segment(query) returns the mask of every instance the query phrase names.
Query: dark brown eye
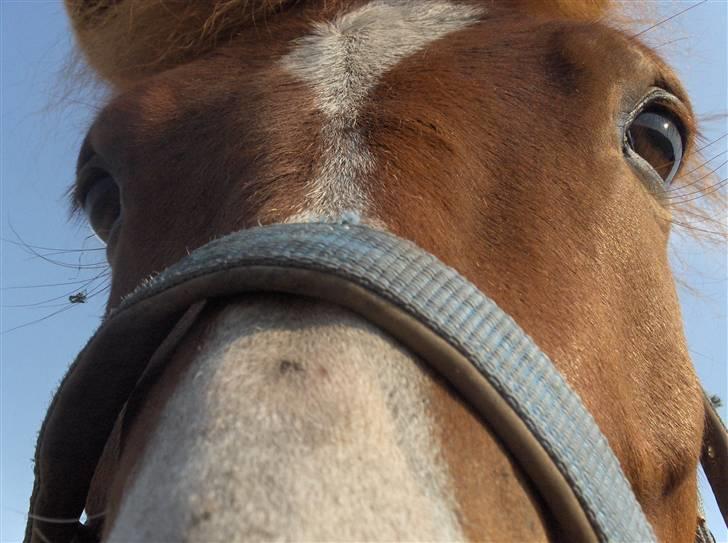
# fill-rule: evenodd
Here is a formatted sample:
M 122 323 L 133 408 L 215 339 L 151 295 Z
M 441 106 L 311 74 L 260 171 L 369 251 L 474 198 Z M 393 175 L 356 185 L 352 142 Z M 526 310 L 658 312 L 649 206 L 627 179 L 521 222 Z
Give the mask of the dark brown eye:
M 636 116 L 626 131 L 626 145 L 652 168 L 662 180 L 665 187 L 669 186 L 673 180 L 680 166 L 683 156 L 683 137 L 676 121 L 671 114 L 661 111 L 644 111 Z
M 121 211 L 120 192 L 117 184 L 110 175 L 107 175 L 98 177 L 94 180 L 92 185 L 86 194 L 83 203 L 83 208 L 90 225 L 98 237 L 106 243 L 108 240 L 112 231 L 119 222 Z

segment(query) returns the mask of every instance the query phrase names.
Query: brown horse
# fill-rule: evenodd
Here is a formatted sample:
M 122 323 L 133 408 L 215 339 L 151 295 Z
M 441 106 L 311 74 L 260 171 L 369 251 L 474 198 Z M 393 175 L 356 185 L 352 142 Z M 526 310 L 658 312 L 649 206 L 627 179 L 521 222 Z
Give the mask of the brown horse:
M 661 542 L 693 541 L 698 517 L 696 472 L 702 444 L 705 412 L 702 393 L 688 354 L 666 248 L 673 214 L 680 212 L 671 200 L 694 146 L 696 125 L 685 90 L 666 63 L 638 40 L 606 23 L 611 7 L 599 0 L 450 1 L 446 0 L 265 1 L 221 0 L 189 3 L 172 0 L 67 1 L 81 48 L 92 68 L 114 88 L 114 96 L 95 120 L 81 151 L 74 200 L 106 243 L 113 272 L 109 307 L 114 307 L 141 282 L 215 237 L 260 224 L 330 220 L 352 212 L 364 222 L 412 241 L 460 272 L 513 317 L 553 361 L 593 415 L 615 453 L 648 520 Z M 559 539 L 560 529 L 518 465 L 457 392 L 389 337 L 353 313 L 330 304 L 289 296 L 257 295 L 228 299 L 209 306 L 177 347 L 159 379 L 147 391 L 120 444 L 121 419 L 99 465 L 85 506 L 93 527 L 107 541 L 223 541 L 261 539 L 342 540 L 460 540 L 527 541 Z

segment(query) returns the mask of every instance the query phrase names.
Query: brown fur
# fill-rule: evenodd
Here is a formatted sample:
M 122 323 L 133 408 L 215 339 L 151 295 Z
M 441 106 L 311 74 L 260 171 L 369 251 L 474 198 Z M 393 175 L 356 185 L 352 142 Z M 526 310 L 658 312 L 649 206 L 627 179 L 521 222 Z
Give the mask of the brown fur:
M 291 2 L 287 0 L 270 0 L 258 1 L 238 0 L 190 1 L 184 0 L 93 0 L 65 0 L 78 41 L 92 67 L 103 77 L 117 86 L 122 87 L 151 74 L 192 60 L 233 38 L 240 30 L 273 15 Z
M 570 0 L 520 0 L 519 7 L 530 14 L 535 14 L 554 19 L 558 17 L 575 21 L 592 22 L 598 21 L 606 16 L 609 13 L 612 2 L 611 0 L 582 0 L 578 1 Z
M 667 257 L 671 206 L 647 191 L 638 174 L 625 163 L 614 121 L 654 84 L 668 87 L 685 102 L 678 114 L 692 135 L 695 126 L 685 93 L 671 71 L 646 46 L 595 21 L 605 15 L 605 2 L 537 2 L 485 3 L 489 10 L 483 22 L 403 61 L 374 88 L 362 113 L 363 131 L 377 160 L 377 172 L 365 181 L 374 205 L 373 214 L 395 233 L 412 240 L 464 274 L 515 318 L 552 359 L 587 404 L 612 446 L 661 541 L 690 541 L 695 530 L 696 472 L 703 422 L 701 393 L 684 343 L 679 310 Z M 211 238 L 246 226 L 282 220 L 293 213 L 321 159 L 318 136 L 322 122 L 309 89 L 276 66 L 292 39 L 307 34 L 310 19 L 324 20 L 351 2 L 329 2 L 244 4 L 234 19 L 214 12 L 230 4 L 220 1 L 207 13 L 195 3 L 179 18 L 162 17 L 164 2 L 109 4 L 100 14 L 71 7 L 79 37 L 92 65 L 121 91 L 93 125 L 88 142 L 123 186 L 126 222 L 108 251 L 114 271 L 110 304 L 114 305 L 144 277 L 168 265 Z M 502 528 L 503 536 L 517 534 L 519 518 L 543 519 L 539 502 L 523 495 L 522 475 L 457 398 L 433 382 L 434 416 L 441 422 L 443 451 L 450 464 L 470 538 L 496 521 L 487 513 L 506 496 L 515 502 L 508 508 L 529 511 Z M 484 472 L 476 461 L 487 450 L 493 472 Z M 253 26 L 253 15 L 267 19 L 265 33 Z M 502 473 L 502 486 L 483 474 Z M 133 28 L 127 42 L 122 29 Z
M 93 68 L 103 77 L 119 87 L 124 87 L 151 74 L 188 62 L 233 39 L 237 33 L 262 22 L 272 21 L 282 11 L 298 3 L 290 0 L 214 0 L 199 2 L 189 2 L 185 0 L 65 0 L 80 45 Z M 593 21 L 605 16 L 611 0 L 517 0 L 521 7 L 529 12 L 549 17 L 562 17 L 575 20 Z M 336 8 L 337 2 L 330 2 L 331 7 Z
M 302 22 L 322 15 L 316 2 L 303 2 L 296 0 L 213 0 L 202 2 L 188 2 L 184 0 L 64 0 L 78 44 L 87 62 L 95 73 L 120 92 L 147 77 L 197 59 L 234 40 L 238 34 L 247 33 L 264 41 L 263 33 L 270 33 L 279 15 L 291 14 Z M 686 190 L 674 189 L 669 204 L 675 217 L 674 222 L 685 232 L 722 243 L 728 233 L 721 218 L 725 213 L 726 203 L 722 192 L 713 189 L 715 180 L 708 169 L 700 166 L 703 157 L 697 154 L 688 157 L 690 164 L 684 169 Z M 582 22 L 608 21 L 625 25 L 630 21 L 650 25 L 654 22 L 648 6 L 640 6 L 639 11 L 628 5 L 629 14 L 618 11 L 611 0 L 507 0 L 521 12 L 545 19 L 560 19 Z M 325 2 L 325 13 L 334 14 L 350 2 Z

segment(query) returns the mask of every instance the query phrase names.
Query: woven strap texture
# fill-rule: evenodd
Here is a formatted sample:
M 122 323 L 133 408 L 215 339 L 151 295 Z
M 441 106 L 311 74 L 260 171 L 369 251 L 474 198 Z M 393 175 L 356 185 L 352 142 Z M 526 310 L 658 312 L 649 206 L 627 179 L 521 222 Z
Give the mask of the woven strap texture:
M 387 233 L 356 224 L 314 224 L 274 225 L 242 231 L 213 241 L 142 285 L 122 302 L 117 311 L 155 294 L 196 277 L 231 268 L 250 265 L 287 266 L 322 271 L 361 285 L 395 304 L 419 320 L 461 352 L 496 389 L 527 425 L 569 482 L 601 541 L 656 541 L 655 537 L 606 439 L 576 393 L 569 386 L 550 360 L 509 316 L 461 275 L 412 243 Z

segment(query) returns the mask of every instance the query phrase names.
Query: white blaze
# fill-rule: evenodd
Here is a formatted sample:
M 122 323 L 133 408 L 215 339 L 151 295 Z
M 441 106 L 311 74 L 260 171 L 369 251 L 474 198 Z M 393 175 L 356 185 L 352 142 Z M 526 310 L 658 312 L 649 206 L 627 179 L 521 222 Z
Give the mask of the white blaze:
M 360 113 L 369 93 L 385 73 L 400 61 L 449 33 L 460 30 L 477 21 L 483 11 L 473 6 L 441 1 L 423 1 L 381 0 L 372 2 L 328 22 L 315 24 L 312 34 L 297 40 L 292 51 L 282 59 L 283 66 L 293 75 L 309 84 L 315 94 L 317 108 L 326 116 L 322 130 L 323 158 L 319 173 L 310 183 L 306 201 L 301 211 L 291 222 L 319 217 L 330 218 L 349 210 L 366 217 L 368 209 L 368 198 L 361 181 L 374 169 L 374 159 L 361 130 Z
M 225 310 L 199 348 L 195 360 L 182 376 L 160 417 L 134 478 L 128 482 L 119 512 L 108 539 L 109 543 L 149 542 L 348 541 L 463 541 L 445 466 L 441 460 L 429 413 L 428 378 L 413 357 L 360 317 L 332 305 L 293 298 L 263 296 Z

